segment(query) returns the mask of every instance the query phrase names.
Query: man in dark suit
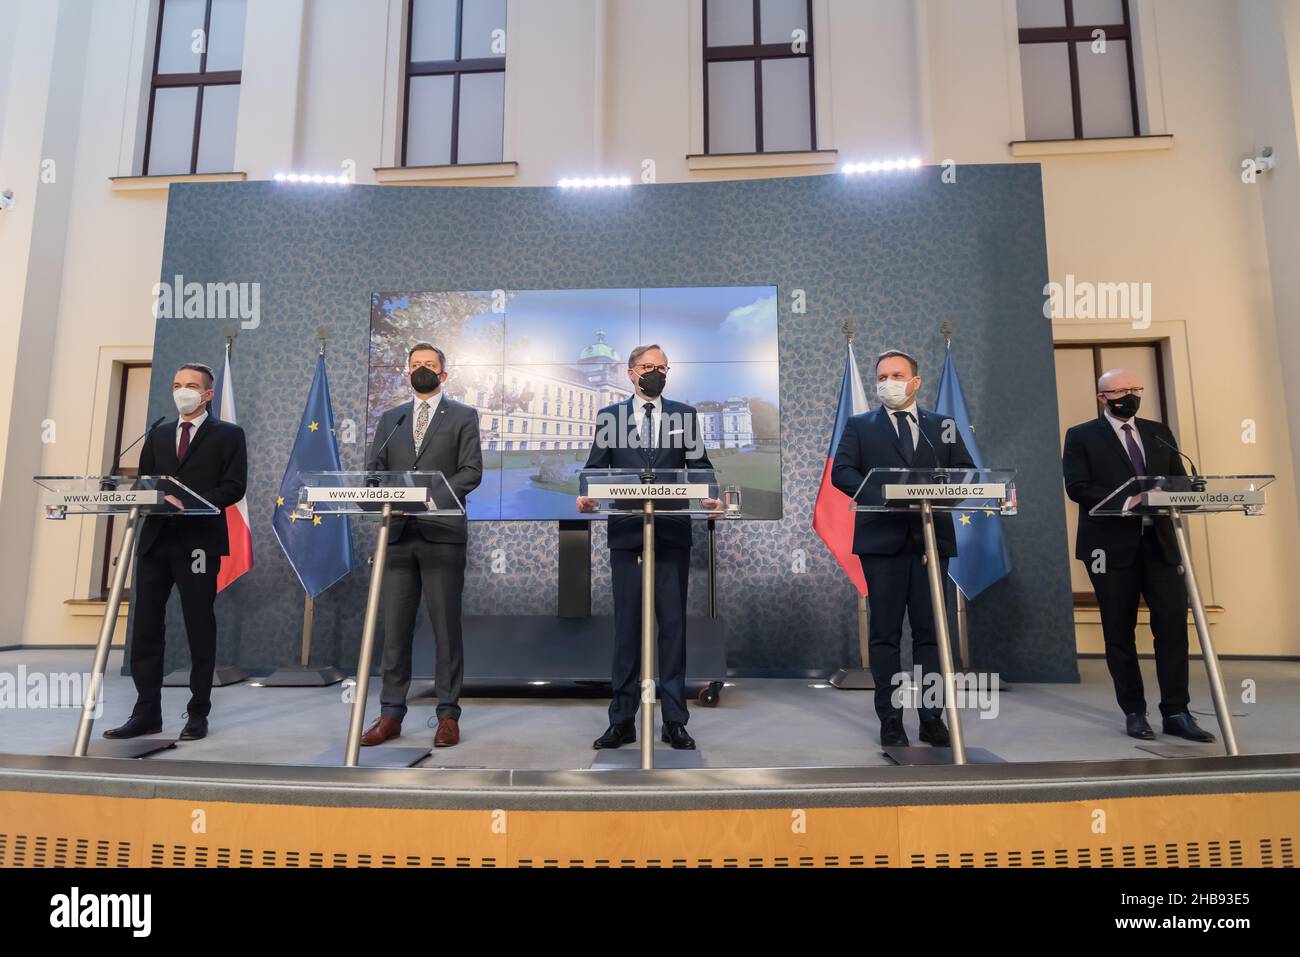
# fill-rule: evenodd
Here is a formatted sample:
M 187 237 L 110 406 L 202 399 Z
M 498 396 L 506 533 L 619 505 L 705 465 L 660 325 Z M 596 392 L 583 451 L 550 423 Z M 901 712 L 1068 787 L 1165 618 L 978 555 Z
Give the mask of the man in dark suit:
M 595 437 L 585 468 L 712 469 L 699 429 L 697 412 L 691 405 L 661 398 L 669 367 L 663 349 L 655 344 L 635 347 L 629 355 L 627 373 L 634 394 L 627 400 L 601 409 L 596 418 Z M 692 531 L 688 516 L 655 515 L 655 614 L 658 630 L 658 683 L 663 712 L 662 740 L 676 749 L 695 749 L 695 742 L 685 728 L 689 718 L 685 696 L 686 656 L 686 613 Z M 610 517 L 608 529 L 615 618 L 615 637 L 609 727 L 593 744 L 595 749 L 614 748 L 636 741 L 635 720 L 639 706 L 642 594 L 640 562 L 643 540 L 641 515 Z M 578 511 L 595 512 L 598 503 L 581 495 L 577 500 Z M 705 508 L 721 508 L 720 500 L 704 499 Z
M 911 625 L 913 660 L 922 667 L 923 689 L 942 680 L 927 570 L 925 566 L 922 521 L 919 513 L 857 512 L 852 551 L 859 556 L 868 588 L 869 618 L 869 660 L 875 683 L 875 702 L 882 746 L 907 746 L 909 742 L 894 691 L 901 672 L 900 647 L 904 615 Z M 870 412 L 849 418 L 832 465 L 832 484 L 852 498 L 872 468 L 975 468 L 958 430 L 936 414 L 920 408 L 915 397 L 921 385 L 917 361 L 905 352 L 891 350 L 881 353 L 876 362 L 877 394 L 883 404 Z M 934 525 L 941 565 L 940 578 L 946 580 L 947 560 L 957 554 L 951 514 L 935 512 Z M 920 739 L 934 746 L 949 746 L 950 739 L 939 708 L 920 707 Z
M 1150 610 L 1164 733 L 1195 741 L 1212 742 L 1215 737 L 1198 726 L 1189 711 L 1187 618 L 1188 600 L 1172 524 L 1166 516 L 1093 517 L 1089 511 L 1135 475 L 1186 476 L 1174 434 L 1160 422 L 1136 417 L 1143 391 L 1139 376 L 1127 369 L 1106 371 L 1098 382 L 1098 398 L 1103 410 L 1097 418 L 1068 429 L 1063 445 L 1063 469 L 1067 495 L 1080 505 L 1075 556 L 1085 563 L 1098 601 L 1108 664 L 1129 735 L 1146 741 L 1155 737 L 1146 717 L 1146 702 L 1136 648 L 1135 633 L 1140 595 Z M 1128 496 L 1125 505 L 1132 506 L 1136 496 Z
M 385 633 L 380 717 L 363 734 L 361 743 L 370 747 L 400 735 L 411 677 L 413 629 L 422 590 L 435 639 L 437 659 L 435 679 L 438 722 L 434 740 L 435 747 L 455 746 L 459 741 L 460 695 L 463 673 L 461 605 L 467 554 L 467 522 L 465 516 L 395 517 L 391 521 L 382 602 Z M 448 376 L 443 350 L 423 341 L 409 349 L 408 363 L 413 399 L 383 413 L 377 425 L 367 463 L 369 471 L 440 471 L 463 508 L 483 477 L 478 411 L 445 396 L 441 389 Z
M 129 660 L 138 698 L 128 722 L 103 734 L 108 738 L 129 738 L 162 731 L 161 690 L 163 678 L 165 612 L 173 584 L 179 593 L 191 658 L 190 697 L 181 741 L 206 737 L 216 653 L 216 624 L 214 605 L 221 559 L 229 550 L 225 509 L 245 496 L 247 457 L 244 431 L 236 424 L 217 421 L 210 413 L 214 379 L 212 368 L 198 362 L 184 364 L 173 377 L 172 394 L 180 418 L 152 429 L 145 437 L 139 459 L 140 476 L 170 476 L 222 511 L 212 516 L 147 515 L 140 528 L 136 558 L 136 578 L 131 600 L 134 616 Z M 184 494 L 175 488 L 166 501 L 178 508 L 195 503 L 182 501 Z

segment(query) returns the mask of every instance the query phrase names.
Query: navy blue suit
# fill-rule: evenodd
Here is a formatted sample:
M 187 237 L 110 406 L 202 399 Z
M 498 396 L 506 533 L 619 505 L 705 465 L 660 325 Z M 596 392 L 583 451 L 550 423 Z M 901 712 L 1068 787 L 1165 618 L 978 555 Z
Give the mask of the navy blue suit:
M 913 658 L 927 676 L 939 674 L 937 641 L 924 553 L 922 522 L 919 513 L 857 512 L 852 550 L 860 558 L 868 588 L 869 618 L 869 662 L 875 681 L 875 708 L 880 719 L 898 711 L 891 700 L 894 679 L 901 669 L 900 647 L 904 615 L 911 625 Z M 911 459 L 884 407 L 849 418 L 833 461 L 832 484 L 851 498 L 872 468 L 975 468 L 956 426 L 949 431 L 953 441 L 944 442 L 945 418 L 916 406 L 918 434 Z M 935 512 L 934 523 L 942 577 L 946 577 L 947 559 L 957 554 L 952 518 L 948 513 Z M 925 714 L 937 716 L 939 709 L 926 709 Z
M 595 437 L 585 468 L 713 469 L 701 437 L 696 410 L 688 404 L 663 399 L 657 440 L 653 449 L 640 448 L 636 423 L 642 420 L 644 400 L 635 397 L 601 409 L 597 415 Z M 685 661 L 686 611 L 691 541 L 691 518 L 661 514 L 657 507 L 655 521 L 655 613 L 658 629 L 658 681 L 664 721 L 688 722 L 685 694 Z M 609 711 L 611 724 L 635 720 L 639 704 L 640 652 L 642 594 L 640 560 L 643 541 L 642 518 L 639 514 L 609 518 L 608 533 L 614 601 L 615 641 L 611 681 L 613 693 Z

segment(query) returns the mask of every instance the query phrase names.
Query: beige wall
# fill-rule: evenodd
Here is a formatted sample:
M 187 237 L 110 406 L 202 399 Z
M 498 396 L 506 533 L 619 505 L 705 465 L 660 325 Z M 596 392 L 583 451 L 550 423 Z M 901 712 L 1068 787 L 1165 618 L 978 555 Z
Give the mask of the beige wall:
M 1284 629 L 1300 609 L 1288 569 L 1300 566 L 1296 486 L 1290 478 L 1300 426 L 1300 376 L 1283 377 L 1300 353 L 1300 337 L 1289 320 L 1300 306 L 1296 263 L 1300 246 L 1300 178 L 1294 109 L 1300 87 L 1300 7 L 1295 0 L 1133 0 L 1144 51 L 1140 71 L 1153 131 L 1173 134 L 1171 149 L 1015 159 L 1008 144 L 1023 136 L 1013 0 L 815 0 L 819 147 L 838 150 L 839 162 L 912 155 L 961 163 L 1041 162 L 1051 279 L 1152 282 L 1154 324 L 1144 331 L 1123 323 L 1058 321 L 1057 340 L 1164 339 L 1172 424 L 1204 471 L 1271 471 L 1279 474 L 1265 519 L 1220 516 L 1193 532 L 1207 597 L 1226 608 L 1214 625 L 1223 653 L 1300 655 L 1300 635 Z M 149 0 L 12 0 L 17 41 L 0 45 L 0 189 L 15 188 L 19 205 L 0 215 L 0 458 L 0 513 L 22 567 L 7 593 L 0 644 L 91 642 L 97 622 L 71 614 L 63 602 L 92 593 L 95 536 L 88 524 L 43 522 L 27 483 L 30 472 L 93 472 L 104 467 L 107 394 L 115 361 L 148 357 L 154 327 L 148 304 L 161 257 L 166 192 L 114 190 L 108 177 L 138 173 L 153 7 Z M 833 164 L 694 171 L 686 156 L 702 151 L 700 0 L 509 0 L 505 159 L 518 162 L 517 175 L 466 182 L 478 185 L 552 185 L 562 176 L 616 173 L 639 179 L 643 160 L 654 159 L 658 181 L 833 172 Z M 291 168 L 332 173 L 351 160 L 359 182 L 376 182 L 375 167 L 396 166 L 402 69 L 402 0 L 250 0 L 235 166 L 253 179 Z M 1239 161 L 1269 140 L 1278 152 L 1279 168 L 1254 187 L 1240 183 Z M 39 162 L 55 146 L 70 158 L 54 184 L 39 183 Z M 33 445 L 37 423 L 48 416 L 58 424 L 58 442 Z M 1240 441 L 1244 418 L 1258 422 L 1258 443 Z M 1099 649 L 1094 630 L 1080 628 L 1082 650 Z M 23 363 L 40 375 L 17 376 Z

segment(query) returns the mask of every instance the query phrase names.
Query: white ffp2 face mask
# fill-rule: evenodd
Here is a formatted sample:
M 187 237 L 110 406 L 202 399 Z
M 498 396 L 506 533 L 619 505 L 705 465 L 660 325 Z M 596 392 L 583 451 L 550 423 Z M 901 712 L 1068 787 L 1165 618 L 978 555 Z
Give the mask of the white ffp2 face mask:
M 877 383 L 877 395 L 885 406 L 892 410 L 901 408 L 908 403 L 907 387 L 910 380 L 900 380 L 888 379 Z
M 188 415 L 196 411 L 201 403 L 201 393 L 195 389 L 183 388 L 173 391 L 173 400 L 179 412 L 183 415 Z

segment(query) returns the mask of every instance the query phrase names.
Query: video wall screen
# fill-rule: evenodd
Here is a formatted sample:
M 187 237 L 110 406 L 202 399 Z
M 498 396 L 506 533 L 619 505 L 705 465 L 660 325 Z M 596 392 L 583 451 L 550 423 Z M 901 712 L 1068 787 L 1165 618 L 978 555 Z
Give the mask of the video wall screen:
M 367 416 L 368 446 L 382 411 L 413 399 L 406 368 L 409 345 L 428 340 L 447 354 L 446 395 L 479 410 L 484 480 L 468 500 L 470 520 L 576 520 L 577 473 L 587 461 L 598 410 L 633 394 L 626 371 L 628 352 L 639 343 L 660 343 L 670 366 L 664 397 L 693 405 L 700 415 L 700 430 L 721 484 L 741 487 L 745 516 L 760 519 L 781 518 L 781 486 L 777 290 L 774 285 L 614 289 L 374 292 L 371 307 Z

